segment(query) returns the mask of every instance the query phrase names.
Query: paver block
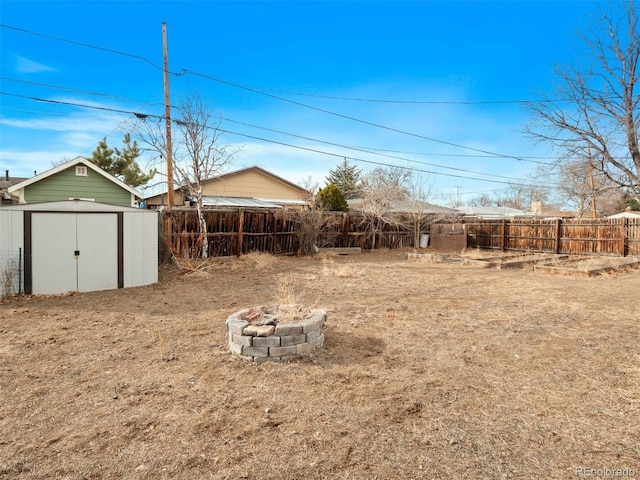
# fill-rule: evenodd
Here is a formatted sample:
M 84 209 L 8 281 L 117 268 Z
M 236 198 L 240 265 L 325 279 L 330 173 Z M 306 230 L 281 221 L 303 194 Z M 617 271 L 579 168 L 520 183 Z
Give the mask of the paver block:
M 280 337 L 281 341 L 280 346 L 289 346 L 304 343 L 307 341 L 306 335 L 302 334 L 298 335 L 289 335 Z
M 281 344 L 281 337 L 277 336 L 269 336 L 267 337 L 248 337 L 253 339 L 252 345 L 258 347 L 279 347 Z
M 303 333 L 308 333 L 317 330 L 321 329 L 325 321 L 326 315 L 323 313 L 313 313 L 310 317 L 299 323 L 302 325 Z
M 269 350 L 269 355 L 273 357 L 278 357 L 294 355 L 297 353 L 297 345 L 290 345 L 292 346 L 276 347 L 271 347 Z
M 235 333 L 241 335 L 243 331 L 249 324 L 248 322 L 238 319 L 232 316 L 226 321 L 228 332 Z
M 242 355 L 243 347 L 244 346 L 233 343 L 230 343 L 229 346 L 230 351 L 235 354 L 240 355 Z
M 271 325 L 263 325 L 259 326 L 255 325 L 249 325 L 244 329 L 243 333 L 246 335 L 265 337 L 272 335 L 275 331 L 275 326 Z
M 284 336 L 295 335 L 303 333 L 301 324 L 296 323 L 281 323 L 276 325 L 275 332 L 276 335 Z
M 242 349 L 242 355 L 248 356 L 259 357 L 267 357 L 268 355 L 268 347 L 263 347 L 243 346 Z
M 316 330 L 306 334 L 306 338 L 305 341 L 308 342 L 315 340 L 323 334 L 322 331 L 323 330 Z
M 234 343 L 245 346 L 252 346 L 252 341 L 253 337 L 251 336 L 244 335 L 240 335 L 233 333 L 231 335 L 231 341 Z
M 317 348 L 322 346 L 324 342 L 324 334 L 322 334 L 317 338 L 309 342 L 308 343 L 308 344 L 313 346 L 313 347 Z

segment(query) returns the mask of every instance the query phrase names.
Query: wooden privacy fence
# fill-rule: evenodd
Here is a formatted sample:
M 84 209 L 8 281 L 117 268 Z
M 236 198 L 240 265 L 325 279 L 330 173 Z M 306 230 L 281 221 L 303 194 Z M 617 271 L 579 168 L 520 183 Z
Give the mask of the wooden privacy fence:
M 298 252 L 300 241 L 299 236 L 303 212 L 289 210 L 241 209 L 218 209 L 204 211 L 207 227 L 208 256 L 234 256 L 256 251 L 278 254 L 290 254 Z M 373 243 L 372 224 L 363 215 L 329 212 L 323 214 L 317 243 L 317 247 L 360 247 L 364 249 L 370 249 Z M 167 222 L 170 217 L 172 224 L 171 242 L 175 253 L 185 257 L 197 257 L 198 221 L 195 209 L 177 208 L 172 211 L 171 216 L 160 215 L 161 259 L 168 260 Z M 375 224 L 375 248 L 401 248 L 413 245 L 413 233 L 394 224 Z
M 571 254 L 593 254 L 623 256 L 632 255 L 640 255 L 640 219 L 590 219 L 550 220 L 527 218 L 527 219 L 466 221 L 468 247 L 473 247 L 489 249 L 529 251 Z
M 473 248 L 576 254 L 596 254 L 621 256 L 640 255 L 640 219 L 615 219 L 607 220 L 595 219 L 550 220 L 527 218 L 514 220 L 464 220 L 468 247 Z M 304 226 L 302 212 L 289 210 L 248 209 L 206 210 L 208 256 L 234 256 L 256 251 L 278 254 L 296 254 L 300 248 L 300 236 Z M 321 247 L 360 247 L 364 250 L 374 248 L 397 248 L 414 247 L 414 233 L 409 226 L 411 222 L 376 223 L 362 214 L 329 212 L 322 215 L 316 246 Z M 175 253 L 184 257 L 198 257 L 198 223 L 195 209 L 178 208 L 173 210 L 171 216 L 160 215 L 161 259 L 168 260 L 166 225 L 168 218 L 172 219 L 171 242 Z M 429 228 L 427 220 L 421 231 L 428 234 Z

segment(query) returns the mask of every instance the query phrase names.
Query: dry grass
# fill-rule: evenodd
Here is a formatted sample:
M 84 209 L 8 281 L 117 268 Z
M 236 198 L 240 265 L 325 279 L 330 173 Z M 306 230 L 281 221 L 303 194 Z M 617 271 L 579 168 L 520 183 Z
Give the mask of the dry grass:
M 367 268 L 360 264 L 351 260 L 340 261 L 336 261 L 336 255 L 329 257 L 321 257 L 323 275 L 334 276 L 338 278 L 348 278 L 353 279 L 361 277 L 367 273 Z
M 251 252 L 240 257 L 234 257 L 232 265 L 236 268 L 247 268 L 259 271 L 266 271 L 271 269 L 280 262 L 279 257 L 266 253 L 260 252 Z
M 332 260 L 281 258 L 271 266 L 269 276 L 251 267 L 231 268 L 232 262 L 212 263 L 208 277 L 190 277 L 164 271 L 159 285 L 126 290 L 8 301 L 0 305 L 0 479 L 99 478 L 148 479 L 424 479 L 580 478 L 575 468 L 632 468 L 640 476 L 640 365 L 637 299 L 640 270 L 613 277 L 584 278 L 540 275 L 529 271 L 469 269 L 458 263 L 422 263 L 406 261 L 404 252 L 393 251 Z M 325 347 L 313 356 L 289 363 L 252 364 L 229 355 L 224 321 L 230 313 L 249 306 L 270 304 L 277 295 L 326 308 Z M 334 275 L 342 264 L 363 272 L 358 276 Z
M 273 302 L 275 311 L 272 313 L 277 313 L 279 321 L 281 323 L 298 321 L 306 316 L 310 313 L 310 306 L 303 304 L 302 296 L 299 291 L 300 289 L 299 283 L 293 274 L 288 273 L 278 276 L 274 286 Z

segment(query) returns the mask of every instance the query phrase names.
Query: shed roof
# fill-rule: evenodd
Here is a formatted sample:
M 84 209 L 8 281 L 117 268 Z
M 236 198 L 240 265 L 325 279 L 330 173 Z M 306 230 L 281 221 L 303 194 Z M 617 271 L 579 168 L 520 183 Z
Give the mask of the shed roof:
M 150 210 L 132 207 L 102 203 L 98 202 L 83 200 L 64 200 L 58 201 L 11 205 L 3 206 L 1 210 L 36 211 L 59 212 L 150 212 Z

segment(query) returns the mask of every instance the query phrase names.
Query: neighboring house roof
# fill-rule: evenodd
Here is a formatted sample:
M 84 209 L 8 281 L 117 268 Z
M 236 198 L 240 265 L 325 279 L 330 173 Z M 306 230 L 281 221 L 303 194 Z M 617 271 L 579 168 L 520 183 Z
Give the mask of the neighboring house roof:
M 221 198 L 245 199 L 245 204 L 247 200 L 267 202 L 279 206 L 304 206 L 309 204 L 304 200 L 308 192 L 303 188 L 257 166 L 253 166 L 219 175 L 201 182 L 204 197 L 219 198 L 213 202 L 218 206 L 223 206 Z M 147 206 L 162 205 L 166 203 L 166 193 L 163 193 L 147 197 Z M 186 197 L 190 197 L 186 185 L 175 190 L 175 205 L 181 205 Z M 239 200 L 227 201 L 235 204 Z M 252 206 L 257 206 L 254 201 Z
M 535 215 L 531 212 L 507 207 L 483 206 L 464 206 L 454 209 L 459 213 L 466 216 L 470 216 L 487 219 L 495 219 L 508 218 L 523 217 Z
M 385 210 L 389 213 L 404 213 L 419 212 L 425 214 L 453 214 L 457 213 L 453 209 L 432 204 L 425 202 L 416 202 L 409 200 L 395 200 L 390 202 L 390 205 Z M 360 198 L 348 199 L 347 203 L 350 211 L 358 212 L 366 209 L 366 202 Z
M 256 166 L 249 167 L 219 175 L 210 179 L 205 180 L 201 183 L 207 183 L 219 181 L 223 181 L 245 173 L 253 171 L 258 172 L 269 177 L 294 189 L 299 191 L 301 193 L 307 193 L 305 189 L 260 167 Z
M 281 208 L 281 206 L 277 204 L 257 199 L 241 197 L 231 197 L 209 196 L 203 196 L 203 207 L 226 207 L 259 208 Z M 187 198 L 191 199 L 188 195 Z
M 28 178 L 16 177 L 11 178 L 9 175 L 9 171 L 7 170 L 5 175 L 0 178 L 0 199 L 5 200 L 12 200 L 12 198 L 8 192 L 8 188 L 27 179 Z
M 2 177 L 0 180 L 0 190 L 4 191 L 5 190 L 14 185 L 23 181 L 27 180 L 27 178 L 17 177 L 9 178 L 7 181 L 6 177 Z
M 133 188 L 114 176 L 108 173 L 85 158 L 80 157 L 74 159 L 52 168 L 42 173 L 21 181 L 10 186 L 7 190 L 10 195 L 20 198 L 21 203 L 25 203 L 24 193 L 27 188 L 37 183 L 61 173 L 70 168 L 80 165 L 84 166 L 110 182 L 116 185 L 130 194 L 133 200 L 142 198 L 141 194 Z M 61 198 L 58 200 L 68 200 L 68 198 Z
M 627 218 L 634 219 L 640 219 L 640 211 L 625 211 L 620 213 L 606 217 L 609 219 Z
M 45 178 L 52 176 L 70 167 L 81 164 L 86 166 L 100 175 L 101 175 L 137 197 L 142 198 L 141 194 L 130 186 L 120 180 L 94 164 L 94 163 L 83 157 L 79 157 L 64 163 L 42 173 L 11 186 L 8 190 L 11 193 L 24 188 Z
M 543 210 L 542 212 L 533 214 L 537 217 L 541 217 L 545 219 L 568 219 L 577 217 L 576 213 L 563 211 Z

